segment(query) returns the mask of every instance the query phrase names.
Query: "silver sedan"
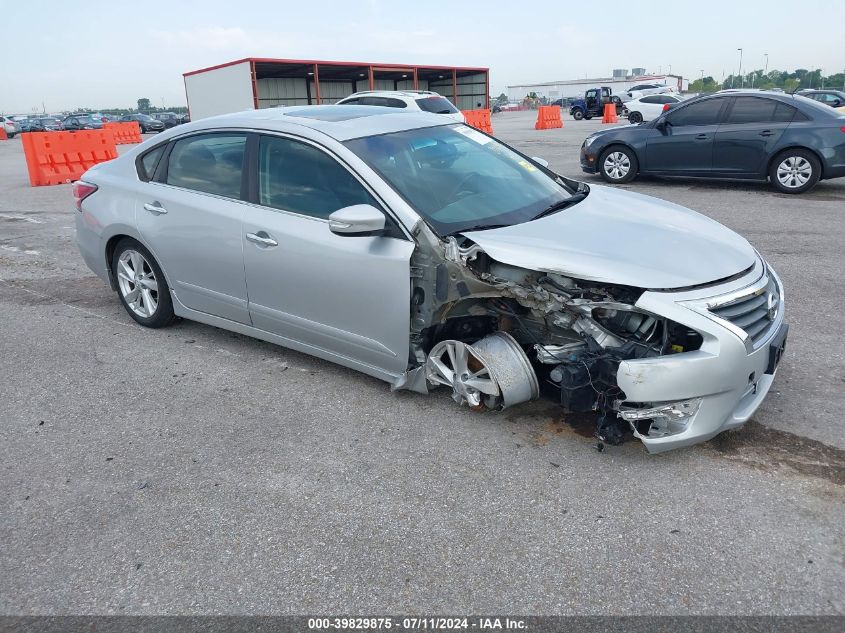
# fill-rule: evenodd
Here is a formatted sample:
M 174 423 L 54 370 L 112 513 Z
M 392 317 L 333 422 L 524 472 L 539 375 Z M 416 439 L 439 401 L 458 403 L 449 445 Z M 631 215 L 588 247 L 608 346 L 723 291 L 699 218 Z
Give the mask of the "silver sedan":
M 653 452 L 698 443 L 748 420 L 768 392 L 785 345 L 783 289 L 777 276 L 746 240 L 716 222 L 682 207 L 641 195 L 569 180 L 488 135 L 433 115 L 362 106 L 317 106 L 253 111 L 202 120 L 168 130 L 110 162 L 91 168 L 74 187 L 78 245 L 87 265 L 116 291 L 128 314 L 143 326 L 162 327 L 181 317 L 246 334 L 339 363 L 389 382 L 394 389 L 428 390 L 445 386 L 459 404 L 497 410 L 543 396 L 558 400 L 567 411 L 596 411 L 596 436 L 615 444 L 634 434 Z

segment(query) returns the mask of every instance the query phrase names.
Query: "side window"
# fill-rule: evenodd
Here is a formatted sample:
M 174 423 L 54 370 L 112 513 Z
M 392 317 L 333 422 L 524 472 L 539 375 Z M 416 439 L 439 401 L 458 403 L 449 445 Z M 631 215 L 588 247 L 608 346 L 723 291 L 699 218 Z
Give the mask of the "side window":
M 671 125 L 676 126 L 714 125 L 718 123 L 719 115 L 721 109 L 725 101 L 725 98 L 715 98 L 693 103 L 676 110 L 672 109 L 673 114 L 670 115 L 667 120 Z
M 140 157 L 136 164 L 138 173 L 140 178 L 145 181 L 151 180 L 155 171 L 157 165 L 164 152 L 167 145 L 164 144 L 147 152 Z
M 752 97 L 737 97 L 725 123 L 734 124 L 767 123 L 772 122 L 790 122 L 794 111 L 792 107 L 775 100 Z
M 227 133 L 213 133 L 188 137 L 175 142 L 169 158 L 167 173 L 167 184 L 193 190 L 237 199 L 241 199 L 241 181 L 246 135 Z
M 640 99 L 641 103 L 652 104 L 657 104 L 662 103 L 662 99 L 660 97 L 656 96 L 647 96 Z
M 353 175 L 334 158 L 325 152 L 305 143 L 281 137 L 261 136 L 259 144 L 259 203 L 265 206 L 293 212 L 317 218 L 325 219 L 336 210 L 358 204 L 379 205 Z
M 349 99 L 338 105 L 359 105 L 359 98 L 355 98 L 353 99 Z
M 588 90 L 585 95 L 586 100 L 587 99 L 593 99 L 597 97 L 597 91 L 595 90 Z
M 407 104 L 403 101 L 399 99 L 393 98 L 386 98 L 385 101 L 386 101 L 385 105 L 389 107 L 398 108 L 406 108 Z

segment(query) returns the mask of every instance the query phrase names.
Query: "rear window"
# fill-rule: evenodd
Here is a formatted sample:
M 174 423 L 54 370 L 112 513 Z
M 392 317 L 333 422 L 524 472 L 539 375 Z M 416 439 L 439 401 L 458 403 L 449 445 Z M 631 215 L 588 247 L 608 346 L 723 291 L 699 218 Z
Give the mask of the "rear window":
M 459 112 L 459 110 L 448 100 L 441 96 L 435 96 L 431 97 L 426 97 L 417 99 L 416 102 L 420 109 L 426 112 L 441 114 L 449 114 Z

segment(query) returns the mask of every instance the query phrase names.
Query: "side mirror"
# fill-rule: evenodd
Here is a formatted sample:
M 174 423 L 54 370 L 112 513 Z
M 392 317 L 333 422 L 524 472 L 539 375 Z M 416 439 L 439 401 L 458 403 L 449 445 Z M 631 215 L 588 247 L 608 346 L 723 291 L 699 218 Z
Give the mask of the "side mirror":
M 356 236 L 379 235 L 385 229 L 385 217 L 382 211 L 368 204 L 359 204 L 340 209 L 329 215 L 329 228 L 333 234 L 344 236 Z
M 833 105 L 833 107 L 839 107 L 842 105 L 842 101 L 839 99 L 835 99 Z
M 539 157 L 534 156 L 530 158 L 538 164 L 547 169 L 549 165 L 548 161 L 544 159 Z
M 655 128 L 659 130 L 661 132 L 665 132 L 667 125 L 667 121 L 665 117 L 661 117 L 655 124 Z

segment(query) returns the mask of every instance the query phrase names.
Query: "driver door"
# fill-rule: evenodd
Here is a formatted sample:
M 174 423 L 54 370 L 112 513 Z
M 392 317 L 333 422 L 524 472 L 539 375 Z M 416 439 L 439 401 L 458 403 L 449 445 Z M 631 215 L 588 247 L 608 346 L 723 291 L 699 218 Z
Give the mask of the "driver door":
M 258 140 L 257 163 L 251 166 L 257 175 L 251 199 L 258 203 L 245 206 L 241 236 L 249 300 L 249 312 L 254 326 L 300 344 L 295 347 L 344 363 L 343 358 L 379 371 L 369 373 L 402 373 L 408 365 L 410 314 L 410 259 L 414 246 L 388 215 L 385 236 L 340 236 L 329 231 L 328 215 L 341 208 L 363 203 L 384 209 L 349 169 L 321 147 L 303 140 L 280 136 L 261 135 Z

